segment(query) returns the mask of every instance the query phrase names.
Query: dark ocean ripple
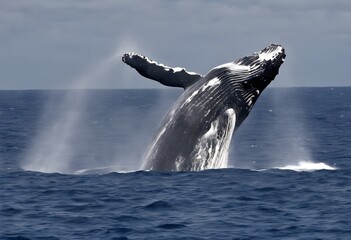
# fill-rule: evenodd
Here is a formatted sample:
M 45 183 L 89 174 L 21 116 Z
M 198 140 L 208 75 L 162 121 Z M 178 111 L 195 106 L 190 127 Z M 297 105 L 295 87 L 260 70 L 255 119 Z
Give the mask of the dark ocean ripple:
M 94 137 L 80 143 L 93 143 L 87 147 L 74 145 L 77 154 L 70 166 L 73 172 L 84 169 L 90 170 L 70 173 L 45 173 L 34 171 L 22 170 L 22 165 L 33 140 L 44 123 L 41 116 L 48 93 L 40 91 L 0 91 L 0 127 L 1 131 L 0 150 L 0 239 L 41 239 L 220 239 L 351 239 L 351 143 L 349 129 L 351 122 L 351 88 L 328 89 L 281 89 L 269 90 L 256 105 L 249 119 L 235 137 L 230 156 L 232 168 L 194 172 L 165 173 L 161 172 L 130 171 L 124 161 L 111 163 L 112 148 L 118 148 L 117 159 L 124 159 L 132 146 L 136 150 L 130 154 L 136 158 L 152 134 L 168 105 L 164 105 L 150 118 L 141 118 L 160 101 L 149 100 L 148 95 L 159 97 L 163 95 L 155 90 L 148 90 L 146 95 L 141 91 L 98 91 L 92 93 L 96 102 L 89 105 L 94 111 L 87 115 L 88 123 L 81 123 L 81 129 L 91 126 Z M 307 171 L 285 170 L 276 168 L 292 164 L 298 166 L 300 160 L 311 160 L 336 168 L 336 170 L 311 169 Z M 311 159 L 302 159 L 292 150 L 296 145 L 296 140 L 305 143 L 298 146 L 308 149 Z M 132 136 L 124 129 L 127 124 L 139 125 L 130 119 L 125 119 L 128 114 L 137 115 L 140 125 L 138 130 L 134 130 Z M 299 100 L 305 104 L 292 105 L 291 101 L 283 102 L 286 97 Z M 167 93 L 169 105 L 179 92 Z M 112 172 L 120 164 L 128 170 L 120 173 Z M 293 115 L 305 124 L 291 124 Z M 112 106 L 119 109 L 117 113 L 111 113 Z M 303 137 L 295 140 L 296 131 Z M 299 159 L 292 163 L 294 156 Z
M 150 239 L 264 239 L 275 237 L 280 238 L 302 239 L 306 238 L 317 239 L 346 239 L 350 236 L 351 200 L 350 172 L 345 170 L 306 172 L 300 172 L 276 170 L 259 171 L 228 169 L 189 173 L 159 173 L 151 172 L 113 173 L 105 175 L 91 175 L 81 176 L 54 174 L 44 174 L 29 172 L 3 172 L 1 176 L 2 188 L 1 193 L 2 239 Z

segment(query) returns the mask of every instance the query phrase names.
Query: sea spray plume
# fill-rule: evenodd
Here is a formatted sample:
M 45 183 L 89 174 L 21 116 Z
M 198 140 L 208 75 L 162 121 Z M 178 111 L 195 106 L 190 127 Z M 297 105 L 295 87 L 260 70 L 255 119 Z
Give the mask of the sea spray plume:
M 279 91 L 273 91 L 273 109 L 278 109 L 275 115 L 280 117 L 276 120 L 274 126 L 270 127 L 273 129 L 279 129 L 274 136 L 278 143 L 273 146 L 272 154 L 270 154 L 271 162 L 271 167 L 275 168 L 305 170 L 331 169 L 333 168 L 322 163 L 316 163 L 310 148 L 314 138 L 312 131 L 308 129 L 309 127 L 306 122 L 306 115 L 305 108 L 306 102 L 302 101 L 302 97 L 294 97 L 290 94 L 295 90 L 282 89 Z M 281 101 L 284 97 L 290 100 L 284 104 L 285 108 L 279 108 Z M 266 138 L 273 137 L 269 134 L 266 134 Z M 285 140 L 289 139 L 289 141 Z
M 194 171 L 212 168 L 222 168 L 227 166 L 228 160 L 228 151 L 233 131 L 237 129 L 248 115 L 260 94 L 278 74 L 280 65 L 285 61 L 285 51 L 281 45 L 272 44 L 257 53 L 241 58 L 236 61 L 221 65 L 212 69 L 204 76 L 178 67 L 174 68 L 160 64 L 144 56 L 133 53 L 124 54 L 122 61 L 134 68 L 143 76 L 159 82 L 164 85 L 184 88 L 184 92 L 169 111 L 161 122 L 159 130 L 150 146 L 144 165 L 144 169 L 164 171 Z
M 129 86 L 128 79 L 130 79 L 130 74 L 119 67 L 123 64 L 118 64 L 116 69 L 116 59 L 120 59 L 123 53 L 128 49 L 141 49 L 140 44 L 135 42 L 135 38 L 124 36 L 119 39 L 115 49 L 110 56 L 99 62 L 72 82 L 68 89 L 79 89 L 75 91 L 68 91 L 58 98 L 47 103 L 42 115 L 42 124 L 22 161 L 21 168 L 28 170 L 46 172 L 75 173 L 82 169 L 86 170 L 97 169 L 104 169 L 105 172 L 109 172 L 119 170 L 121 165 L 124 171 L 127 164 L 128 166 L 128 171 L 139 169 L 140 163 L 136 163 L 130 160 L 135 156 L 136 151 L 131 154 L 133 146 L 125 147 L 121 157 L 121 151 L 117 152 L 115 143 L 112 141 L 110 146 L 104 147 L 103 151 L 109 150 L 109 156 L 108 163 L 95 158 L 100 155 L 101 149 L 97 146 L 90 146 L 93 130 L 92 128 L 87 128 L 87 132 L 83 134 L 85 138 L 82 139 L 82 127 L 86 121 L 87 114 L 84 110 L 91 99 L 88 91 L 84 89 L 103 85 L 112 72 L 118 71 L 119 75 L 118 87 L 125 88 Z M 82 155 L 86 158 L 87 154 L 82 153 L 82 149 L 88 149 L 89 153 L 88 159 L 81 159 Z M 113 119 L 117 118 L 118 111 L 108 112 Z
M 304 114 L 301 110 L 305 103 L 300 103 L 300 99 L 295 97 L 289 97 L 289 92 L 284 91 L 284 95 L 289 99 L 289 103 L 285 103 L 286 107 L 281 109 L 275 116 L 279 116 L 279 122 L 274 126 L 271 127 L 276 129 L 280 126 L 281 130 L 277 132 L 276 139 L 281 139 L 278 144 L 273 147 L 279 148 L 279 150 L 273 151 L 271 157 L 275 159 L 275 164 L 273 160 L 273 167 L 281 166 L 282 164 L 291 165 L 296 165 L 301 162 L 308 162 L 312 163 L 313 161 L 312 155 L 309 149 L 308 145 L 307 140 L 311 138 L 309 131 L 305 131 L 307 127 L 304 122 Z M 273 90 L 273 97 L 274 101 L 273 104 L 277 106 L 282 103 L 279 100 L 283 98 L 276 95 L 282 94 Z M 283 142 L 283 139 L 289 139 L 289 142 Z
M 72 90 L 65 92 L 59 101 L 49 102 L 44 111 L 41 122 L 44 124 L 39 130 L 32 143 L 29 150 L 22 163 L 22 168 L 26 170 L 45 172 L 71 173 L 73 171 L 72 166 L 74 162 L 74 158 L 78 145 L 82 143 L 77 132 L 84 117 L 84 111 L 87 101 L 87 90 L 82 90 L 87 88 L 97 81 L 101 82 L 106 74 L 114 68 L 116 56 L 112 56 L 103 61 L 75 80 L 70 87 L 72 89 L 81 89 L 79 90 Z

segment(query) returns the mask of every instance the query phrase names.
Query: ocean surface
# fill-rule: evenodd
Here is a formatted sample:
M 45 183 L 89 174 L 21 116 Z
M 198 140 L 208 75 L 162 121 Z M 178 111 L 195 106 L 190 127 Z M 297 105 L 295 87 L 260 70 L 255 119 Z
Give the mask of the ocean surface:
M 164 114 L 182 92 L 178 90 L 136 90 L 0 91 L 0 239 L 180 239 L 351 239 L 351 87 L 329 88 L 268 88 L 259 99 L 250 115 L 235 134 L 231 144 L 228 168 L 208 170 L 197 172 L 150 172 L 141 170 L 143 157 Z

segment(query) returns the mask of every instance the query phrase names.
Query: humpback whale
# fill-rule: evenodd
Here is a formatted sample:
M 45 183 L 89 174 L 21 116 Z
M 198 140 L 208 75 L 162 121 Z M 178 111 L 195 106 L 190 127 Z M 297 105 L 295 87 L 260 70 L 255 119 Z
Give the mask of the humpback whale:
M 157 133 L 148 151 L 143 168 L 147 170 L 164 171 L 196 171 L 214 168 L 223 168 L 227 166 L 228 158 L 228 151 L 233 133 L 242 123 L 251 111 L 253 106 L 262 92 L 278 74 L 279 68 L 285 59 L 285 50 L 281 45 L 271 44 L 259 52 L 213 68 L 204 76 L 178 67 L 172 68 L 156 62 L 142 55 L 131 53 L 127 53 L 122 56 L 122 61 L 130 66 L 143 76 L 156 81 L 164 85 L 174 87 L 182 87 L 184 91 L 162 120 Z

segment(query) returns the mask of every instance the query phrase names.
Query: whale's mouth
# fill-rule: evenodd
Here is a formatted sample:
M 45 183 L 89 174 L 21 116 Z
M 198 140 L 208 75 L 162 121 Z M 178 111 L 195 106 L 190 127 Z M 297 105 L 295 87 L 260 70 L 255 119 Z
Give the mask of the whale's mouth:
M 284 61 L 286 56 L 284 48 L 280 45 L 275 44 L 271 44 L 259 52 L 257 52 L 250 56 L 245 57 L 237 61 L 238 64 L 246 66 L 249 68 L 248 72 L 250 77 L 243 81 L 244 96 L 248 106 L 253 106 L 253 104 L 257 98 L 257 97 L 275 78 L 278 75 L 280 66 Z
M 262 78 L 263 77 L 263 81 L 272 81 L 278 73 L 281 65 L 285 60 L 286 55 L 285 50 L 281 45 L 275 44 L 271 44 L 259 52 L 256 52 L 252 55 L 244 57 L 234 62 L 236 69 L 244 71 L 248 71 L 248 73 L 257 73 L 259 70 Z
M 258 60 L 263 67 L 264 71 L 263 75 L 265 80 L 272 81 L 273 81 L 276 76 L 279 72 L 279 69 L 281 65 L 285 60 L 286 55 L 285 53 L 285 49 L 280 45 L 274 44 L 272 44 L 262 50 L 257 54 Z

